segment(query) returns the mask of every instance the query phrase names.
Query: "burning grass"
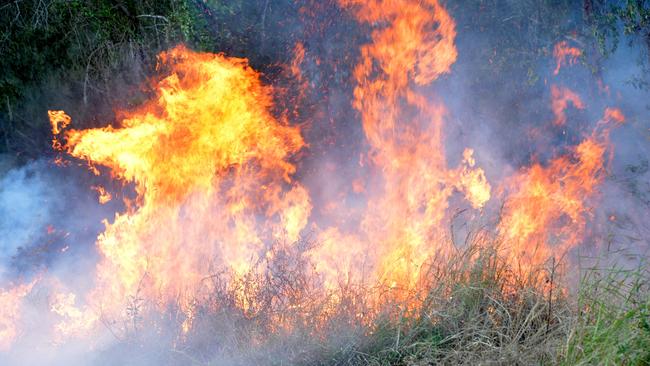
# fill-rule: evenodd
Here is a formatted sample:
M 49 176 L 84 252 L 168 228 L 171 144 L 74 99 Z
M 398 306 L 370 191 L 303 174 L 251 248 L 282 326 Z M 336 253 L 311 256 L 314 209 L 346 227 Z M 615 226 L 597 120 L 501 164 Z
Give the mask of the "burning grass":
M 143 323 L 149 320 L 134 319 L 132 332 L 99 358 L 98 364 L 232 365 L 363 365 L 492 364 L 515 365 L 545 364 L 586 365 L 646 365 L 650 360 L 649 293 L 650 276 L 644 271 L 586 269 L 578 286 L 570 288 L 561 263 L 550 262 L 521 277 L 495 243 L 488 245 L 475 243 L 444 258 L 433 258 L 427 264 L 417 291 L 405 292 L 386 286 L 367 286 L 341 282 L 336 290 L 322 291 L 318 283 L 311 281 L 311 266 L 305 255 L 315 244 L 303 241 L 291 246 L 276 245 L 263 273 L 251 272 L 234 281 L 227 272 L 206 279 L 215 283 L 215 290 L 206 301 L 197 302 L 192 312 L 192 325 L 187 333 L 178 332 L 178 325 L 188 320 L 172 308 L 159 317 L 178 324 L 152 334 Z
M 254 365 L 537 364 L 643 364 L 648 362 L 648 273 L 576 268 L 574 255 L 597 233 L 596 211 L 615 151 L 609 133 L 626 123 L 623 111 L 609 105 L 592 112 L 591 126 L 539 159 L 534 157 L 517 167 L 485 170 L 487 158 L 470 139 L 457 147 L 447 131 L 451 111 L 431 87 L 437 79 L 448 77 L 457 58 L 455 21 L 437 0 L 379 1 L 339 0 L 338 4 L 371 31 L 350 68 L 350 108 L 356 110 L 364 137 L 357 167 L 353 159 L 344 163 L 355 170 L 354 176 L 333 177 L 348 182 L 326 199 L 318 192 L 330 183 L 306 179 L 305 154 L 312 154 L 306 128 L 275 104 L 286 93 L 266 83 L 245 59 L 194 51 L 181 44 L 159 55 L 158 75 L 150 80 L 151 98 L 128 110 L 120 111 L 118 119 L 99 128 L 79 129 L 64 111 L 49 111 L 58 163 L 86 165 L 102 184 L 89 186 L 99 195 L 99 204 L 123 202 L 95 239 L 95 260 L 89 260 L 87 282 L 46 269 L 30 288 L 17 287 L 0 293 L 9 310 L 1 318 L 11 363 L 28 363 L 32 341 L 44 350 L 37 361 L 48 351 L 56 355 L 51 364 L 64 364 L 68 348 L 79 347 L 72 358 L 77 363 L 80 353 L 94 358 L 82 364 Z M 553 81 L 549 111 L 557 117 L 553 129 L 570 125 L 566 108 L 587 109 L 577 93 Z M 298 101 L 313 87 L 301 69 L 307 51 L 300 42 L 288 71 L 301 86 Z M 464 221 L 463 228 L 453 229 L 455 221 Z M 455 239 L 469 231 L 461 245 Z

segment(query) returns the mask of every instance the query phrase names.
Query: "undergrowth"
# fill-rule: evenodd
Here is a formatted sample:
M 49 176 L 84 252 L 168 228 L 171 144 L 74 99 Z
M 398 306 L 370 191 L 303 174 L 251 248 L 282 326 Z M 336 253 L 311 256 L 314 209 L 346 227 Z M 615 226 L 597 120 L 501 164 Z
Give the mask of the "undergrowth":
M 367 287 L 343 282 L 336 291 L 323 291 L 304 254 L 310 245 L 276 246 L 265 263 L 261 263 L 246 276 L 235 280 L 224 272 L 210 277 L 214 290 L 207 299 L 197 300 L 190 331 L 185 334 L 178 333 L 179 325 L 187 319 L 175 308 L 154 322 L 168 321 L 165 335 L 147 333 L 144 326 L 133 332 L 100 357 L 99 364 L 162 365 L 478 365 L 648 365 L 650 361 L 650 305 L 647 273 L 642 270 L 603 270 L 593 267 L 580 270 L 583 275 L 577 286 L 570 287 L 562 263 L 551 260 L 547 265 L 528 272 L 525 276 L 503 257 L 497 247 L 474 246 L 430 261 L 415 292 L 381 286 Z

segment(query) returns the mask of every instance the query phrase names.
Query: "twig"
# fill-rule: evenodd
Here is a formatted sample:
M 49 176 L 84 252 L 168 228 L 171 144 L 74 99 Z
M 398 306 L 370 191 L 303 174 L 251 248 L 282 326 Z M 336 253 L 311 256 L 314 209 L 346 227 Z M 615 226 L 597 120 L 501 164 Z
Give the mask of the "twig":
M 150 18 L 161 19 L 168 23 L 169 23 L 169 20 L 165 16 L 157 15 L 142 14 L 135 17 L 140 18 Z
M 10 151 L 9 146 L 10 148 L 9 137 L 9 133 L 11 130 L 11 124 L 13 120 L 13 116 L 8 96 L 4 96 L 6 97 L 6 102 L 8 113 L 9 118 L 6 124 L 8 126 L 3 126 L 4 133 L 3 133 L 5 141 L 5 147 L 7 152 Z
M 8 96 L 5 96 L 6 100 L 7 109 L 10 121 L 13 121 L 13 116 L 11 107 L 10 103 L 9 98 Z
M 269 0 L 266 0 L 265 3 L 262 14 L 261 23 L 261 49 L 264 50 L 265 40 L 266 40 L 265 27 L 266 17 L 269 4 Z
M 548 309 L 547 322 L 546 333 L 548 334 L 550 330 L 550 326 L 552 311 L 552 303 L 553 287 L 554 283 L 555 267 L 555 257 L 553 257 L 552 260 L 551 270 L 550 277 L 550 285 L 548 303 Z
M 171 350 L 171 351 L 185 357 L 193 363 L 191 364 L 204 365 L 206 365 L 189 355 L 185 352 L 180 350 L 174 349 Z
M 94 56 L 95 53 L 99 50 L 103 48 L 103 46 L 101 46 L 94 49 L 89 56 L 88 59 L 86 67 L 84 80 L 83 89 L 83 99 L 84 105 L 87 105 L 87 88 L 88 84 L 89 74 L 90 65 Z

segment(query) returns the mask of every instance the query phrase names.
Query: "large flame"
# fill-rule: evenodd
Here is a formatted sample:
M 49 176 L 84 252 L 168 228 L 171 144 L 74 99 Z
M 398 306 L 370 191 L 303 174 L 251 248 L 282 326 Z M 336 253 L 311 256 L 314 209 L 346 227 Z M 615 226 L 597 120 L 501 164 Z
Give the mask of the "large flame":
M 309 197 L 305 189 L 290 179 L 296 168 L 287 160 L 304 145 L 298 129 L 277 120 L 269 113 L 272 90 L 260 83 L 258 74 L 247 66 L 245 60 L 192 52 L 181 46 L 160 55 L 160 67 L 169 71 L 157 84 L 157 97 L 130 114 L 115 127 L 66 131 L 64 148 L 70 155 L 110 168 L 111 174 L 125 183 L 133 183 L 138 196 L 135 205 L 109 222 L 96 243 L 103 260 L 97 266 L 96 289 L 85 299 L 96 309 L 102 309 L 104 317 L 124 310 L 127 297 L 136 295 L 149 299 L 160 299 L 163 305 L 170 301 L 186 303 L 201 290 L 204 278 L 218 268 L 229 268 L 240 274 L 247 270 L 253 259 L 263 254 L 266 243 L 275 240 L 295 241 L 307 221 L 310 209 Z M 62 114 L 51 113 L 54 127 Z M 60 298 L 59 305 L 70 301 L 70 297 Z
M 182 331 L 191 329 L 195 303 L 213 291 L 209 275 L 226 272 L 233 283 L 264 266 L 265 261 L 277 255 L 272 245 L 294 246 L 310 227 L 317 243 L 305 253 L 323 290 L 333 290 L 342 283 L 356 282 L 387 287 L 397 300 L 418 288 L 427 260 L 449 252 L 454 244 L 449 231 L 452 198 L 478 218 L 493 197 L 492 187 L 480 165 L 479 150 L 466 146 L 458 164 L 448 164 L 444 126 L 450 112 L 429 86 L 450 71 L 457 58 L 455 22 L 437 0 L 339 0 L 340 5 L 351 10 L 359 22 L 373 29 L 368 43 L 363 45 L 353 73 L 354 101 L 369 147 L 361 159 L 370 164 L 370 174 L 350 182 L 351 189 L 365 200 L 361 208 L 338 203 L 313 202 L 306 187 L 297 180 L 295 160 L 305 145 L 299 128 L 272 114 L 274 89 L 261 83 L 259 75 L 247 65 L 246 60 L 190 51 L 182 45 L 160 55 L 159 78 L 155 83 L 155 97 L 133 111 L 126 112 L 113 126 L 82 130 L 70 129 L 71 118 L 62 111 L 50 111 L 54 148 L 86 162 L 96 174 L 110 173 L 111 178 L 135 190 L 135 197 L 123 196 L 127 208 L 108 221 L 95 244 L 100 255 L 90 292 L 77 293 L 57 284 L 48 299 L 49 310 L 59 319 L 54 323 L 55 343 L 96 329 L 99 321 L 114 325 L 127 309 L 139 308 L 143 298 L 152 309 L 163 311 L 170 305 L 178 306 L 186 316 Z M 521 168 L 498 184 L 498 198 L 503 204 L 500 219 L 491 228 L 510 262 L 529 270 L 576 247 L 586 232 L 592 203 L 604 178 L 609 160 L 609 128 L 626 120 L 621 110 L 610 108 L 594 130 L 565 154 Z M 33 283 L 0 291 L 0 348 L 8 348 L 16 337 L 22 299 L 32 290 Z M 567 88 L 551 86 L 553 124 L 565 125 L 568 103 L 579 109 L 586 108 L 579 96 Z M 303 43 L 296 43 L 294 60 L 287 69 L 300 87 L 298 100 L 305 96 L 310 83 L 301 69 L 308 51 Z M 310 217 L 312 206 L 318 204 L 341 217 L 340 222 L 326 224 Z M 579 54 L 560 43 L 556 48 L 557 70 Z M 124 194 L 93 185 L 103 204 Z M 255 308 L 254 299 L 243 298 L 236 302 L 245 308 Z M 328 315 L 324 312 L 312 316 L 321 319 Z M 350 217 L 354 225 L 340 224 Z
M 579 243 L 585 233 L 586 224 L 592 210 L 590 204 L 597 193 L 597 188 L 604 178 L 606 173 L 605 169 L 608 163 L 609 130 L 612 126 L 607 125 L 601 130 L 597 130 L 578 145 L 571 149 L 570 153 L 553 159 L 546 166 L 536 163 L 506 180 L 503 185 L 506 202 L 498 228 L 501 239 L 509 257 L 524 271 L 528 271 L 542 264 L 553 257 L 558 260 Z M 601 124 L 610 119 L 607 112 Z
M 339 0 L 343 6 L 353 7 L 359 21 L 375 24 L 386 24 L 373 30 L 371 43 L 361 47 L 361 59 L 354 71 L 357 86 L 354 92 L 354 106 L 361 114 L 364 131 L 372 149 L 370 157 L 382 174 L 383 182 L 376 195 L 369 197 L 368 212 L 363 222 L 363 230 L 369 241 L 375 244 L 379 263 L 377 270 L 379 277 L 392 287 L 409 288 L 416 282 L 422 265 L 433 253 L 445 250 L 444 246 L 447 242 L 441 223 L 446 213 L 448 199 L 455 189 L 462 191 L 474 207 L 481 208 L 490 197 L 490 188 L 481 169 L 475 169 L 472 149 L 466 150 L 463 165 L 456 170 L 447 168 L 444 146 L 443 127 L 446 109 L 441 102 L 426 97 L 417 87 L 427 85 L 450 70 L 457 57 L 454 41 L 456 34 L 454 21 L 437 0 L 419 1 L 373 1 Z

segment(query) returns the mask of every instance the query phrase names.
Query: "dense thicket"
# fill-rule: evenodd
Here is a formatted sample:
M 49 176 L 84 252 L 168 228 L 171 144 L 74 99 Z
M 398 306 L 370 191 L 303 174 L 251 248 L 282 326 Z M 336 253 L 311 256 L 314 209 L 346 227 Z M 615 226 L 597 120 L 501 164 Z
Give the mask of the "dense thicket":
M 250 28 L 260 22 L 260 13 L 265 10 L 249 1 L 214 1 L 207 3 L 197 0 L 14 0 L 0 6 L 0 87 L 0 152 L 21 153 L 32 157 L 47 151 L 47 133 L 45 111 L 49 108 L 67 108 L 85 120 L 95 116 L 106 117 L 116 104 L 137 104 L 141 98 L 137 86 L 155 66 L 155 56 L 159 51 L 182 41 L 198 49 L 231 53 L 250 57 L 260 47 L 252 42 L 259 33 Z
M 109 119 L 115 106 L 137 104 L 142 98 L 138 85 L 155 64 L 155 54 L 172 44 L 184 42 L 195 48 L 249 58 L 254 67 L 265 71 L 284 61 L 291 48 L 290 34 L 311 31 L 307 28 L 337 28 L 331 21 L 342 17 L 322 14 L 324 25 L 305 25 L 305 14 L 336 8 L 336 1 L 248 0 L 12 0 L 0 6 L 0 148 L 1 152 L 33 157 L 48 151 L 48 139 L 45 112 L 48 108 L 65 108 L 90 125 L 94 118 Z M 501 98 L 494 90 L 506 90 L 512 95 L 524 95 L 543 83 L 536 70 L 540 60 L 551 56 L 554 42 L 568 38 L 581 44 L 586 51 L 582 61 L 598 74 L 600 61 L 615 50 L 623 37 L 650 47 L 650 0 L 593 0 L 575 1 L 565 0 L 526 1 L 493 0 L 445 2 L 458 24 L 460 41 L 475 38 L 488 39 L 473 50 L 472 58 L 485 60 L 481 69 L 475 69 L 468 77 L 474 90 L 485 91 L 485 103 L 491 104 L 490 97 Z M 647 89 L 647 76 L 640 75 L 630 82 Z

